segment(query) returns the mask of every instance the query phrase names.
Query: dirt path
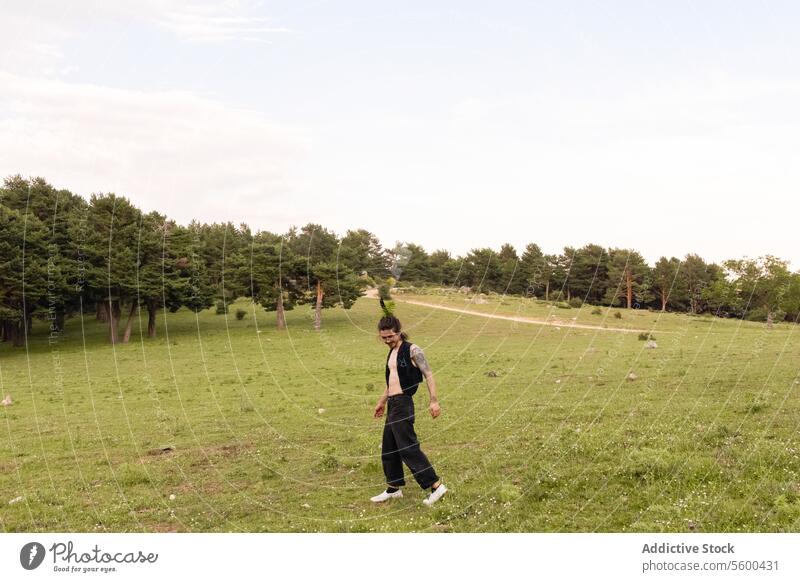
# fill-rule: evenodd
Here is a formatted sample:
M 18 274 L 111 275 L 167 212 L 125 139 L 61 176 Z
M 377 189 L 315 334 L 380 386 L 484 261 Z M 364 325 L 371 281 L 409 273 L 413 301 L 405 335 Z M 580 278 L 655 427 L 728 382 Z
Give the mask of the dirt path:
M 545 326 L 574 328 L 629 333 L 647 333 L 653 330 L 606 327 L 597 325 L 581 324 L 570 321 L 558 320 L 550 321 L 532 318 L 513 316 L 491 314 L 465 309 L 444 306 L 420 301 L 400 299 L 394 296 L 393 301 L 400 303 L 405 303 L 437 309 L 493 319 L 505 320 L 514 322 Z M 366 297 L 374 299 L 378 297 L 377 290 L 373 289 L 369 289 L 366 293 Z

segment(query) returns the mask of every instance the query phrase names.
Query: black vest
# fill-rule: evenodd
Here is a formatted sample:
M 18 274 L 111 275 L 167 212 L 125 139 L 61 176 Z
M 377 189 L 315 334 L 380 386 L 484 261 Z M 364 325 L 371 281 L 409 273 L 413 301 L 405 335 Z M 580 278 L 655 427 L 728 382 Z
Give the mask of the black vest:
M 397 359 L 397 371 L 401 387 L 403 393 L 412 396 L 416 393 L 418 386 L 423 381 L 423 375 L 421 371 L 413 365 L 410 353 L 411 343 L 404 340 L 398 350 Z M 385 375 L 387 388 L 389 383 L 390 372 L 388 363 L 393 349 L 390 349 L 386 359 Z

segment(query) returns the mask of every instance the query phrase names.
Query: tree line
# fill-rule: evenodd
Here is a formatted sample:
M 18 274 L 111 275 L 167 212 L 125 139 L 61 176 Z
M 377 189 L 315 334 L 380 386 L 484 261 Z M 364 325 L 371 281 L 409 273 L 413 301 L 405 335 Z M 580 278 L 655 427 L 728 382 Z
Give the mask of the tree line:
M 446 249 L 429 253 L 419 245 L 404 242 L 385 249 L 374 234 L 364 229 L 350 230 L 342 237 L 318 224 L 293 227 L 283 234 L 252 230 L 245 224 L 197 222 L 181 225 L 157 212 L 144 213 L 124 197 L 113 194 L 93 194 L 89 200 L 36 178 L 26 179 L 18 175 L 6 178 L 0 193 L 0 338 L 19 347 L 26 343 L 34 318 L 46 321 L 52 334 L 60 333 L 69 317 L 90 313 L 106 325 L 110 343 L 129 342 L 138 310 L 147 310 L 147 336 L 156 337 L 157 313 L 185 308 L 197 311 L 215 307 L 222 314 L 236 297 L 246 297 L 276 315 L 277 328 L 285 328 L 285 311 L 305 304 L 312 309 L 314 329 L 321 329 L 323 309 L 339 306 L 349 309 L 368 286 L 397 282 L 409 285 L 432 285 L 539 298 L 550 301 L 713 314 L 767 321 L 797 320 L 800 309 L 800 273 L 790 271 L 787 262 L 771 256 L 724 261 L 722 265 L 708 263 L 693 253 L 681 259 L 662 257 L 652 267 L 633 249 L 608 249 L 591 243 L 580 248 L 565 247 L 560 254 L 544 254 L 537 244 L 528 244 L 520 255 L 510 243 L 498 249 L 475 248 L 464 256 L 452 256 Z
M 800 272 L 790 272 L 788 262 L 773 256 L 726 260 L 721 265 L 707 262 L 697 254 L 688 254 L 683 259 L 662 257 L 651 267 L 637 250 L 613 248 L 607 249 L 594 243 L 579 248 L 565 247 L 561 254 L 545 254 L 538 245 L 530 243 L 520 255 L 511 244 L 504 244 L 498 252 L 488 248 L 473 249 L 464 257 L 453 258 L 444 250 L 429 254 L 419 245 L 405 245 L 403 280 L 452 286 L 464 285 L 477 290 L 566 302 L 573 306 L 588 304 L 684 312 L 695 314 L 711 313 L 718 316 L 743 318 L 755 321 L 797 321 L 800 311 Z

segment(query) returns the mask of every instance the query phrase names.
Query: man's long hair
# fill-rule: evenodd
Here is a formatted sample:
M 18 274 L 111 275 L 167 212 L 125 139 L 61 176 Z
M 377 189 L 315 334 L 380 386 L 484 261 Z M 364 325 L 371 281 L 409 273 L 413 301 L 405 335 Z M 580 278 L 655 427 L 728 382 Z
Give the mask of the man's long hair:
M 386 315 L 379 320 L 378 327 L 378 331 L 390 330 L 399 333 L 404 342 L 408 340 L 408 335 L 402 331 L 402 325 L 399 319 L 393 315 Z

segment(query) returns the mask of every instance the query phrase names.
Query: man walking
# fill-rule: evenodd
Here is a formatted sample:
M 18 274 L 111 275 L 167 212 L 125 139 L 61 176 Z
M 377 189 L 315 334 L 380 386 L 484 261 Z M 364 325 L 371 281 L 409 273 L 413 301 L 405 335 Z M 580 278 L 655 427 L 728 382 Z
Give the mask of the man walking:
M 437 418 L 441 412 L 436 393 L 436 386 L 431 369 L 421 348 L 407 341 L 408 337 L 401 329 L 401 322 L 389 313 L 379 321 L 378 330 L 382 341 L 390 348 L 385 368 L 386 388 L 375 406 L 374 418 L 382 417 L 388 403 L 388 412 L 383 432 L 382 449 L 382 463 L 388 486 L 384 492 L 371 498 L 372 502 L 378 503 L 403 496 L 401 488 L 405 484 L 403 462 L 408 466 L 419 485 L 430 493 L 423 502 L 428 507 L 437 502 L 447 491 L 420 447 L 414 428 L 415 415 L 413 397 L 424 376 L 428 389 L 430 400 L 429 410 L 432 417 Z

